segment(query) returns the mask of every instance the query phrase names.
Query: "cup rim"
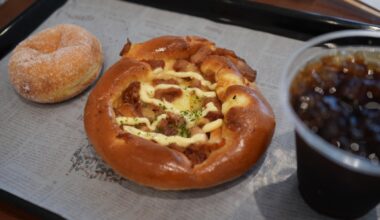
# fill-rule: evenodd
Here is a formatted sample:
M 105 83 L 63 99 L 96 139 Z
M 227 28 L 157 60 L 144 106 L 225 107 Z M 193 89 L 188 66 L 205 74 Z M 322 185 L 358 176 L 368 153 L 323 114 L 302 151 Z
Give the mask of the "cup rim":
M 340 38 L 355 37 L 371 37 L 380 38 L 380 32 L 364 30 L 345 30 L 343 31 L 336 31 L 313 38 L 308 41 L 292 55 L 285 66 L 284 70 L 282 73 L 280 91 L 281 103 L 285 110 L 285 114 L 295 125 L 296 130 L 307 144 L 327 158 L 350 170 L 374 176 L 380 176 L 380 165 L 372 164 L 370 160 L 343 150 L 334 146 L 313 132 L 304 124 L 295 112 L 290 103 L 290 95 L 288 90 L 293 79 L 297 72 L 295 70 L 289 77 L 287 74 L 290 70 L 293 62 L 302 52 L 311 47 L 317 45 L 326 41 Z

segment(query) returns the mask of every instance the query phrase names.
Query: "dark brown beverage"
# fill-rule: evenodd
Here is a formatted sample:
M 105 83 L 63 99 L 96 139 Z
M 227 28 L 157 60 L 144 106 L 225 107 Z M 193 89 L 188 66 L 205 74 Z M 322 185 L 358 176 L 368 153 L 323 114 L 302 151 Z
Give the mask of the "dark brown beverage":
M 380 66 L 378 66 L 373 58 L 361 52 L 347 54 L 339 54 L 332 56 L 326 56 L 310 62 L 296 75 L 290 87 L 291 103 L 296 113 L 300 118 L 310 129 L 336 147 L 364 157 L 368 159 L 375 164 L 379 164 L 380 150 Z
M 373 53 L 355 52 L 350 53 L 345 52 L 320 57 L 309 62 L 297 73 L 289 87 L 290 103 L 295 113 L 310 130 L 327 141 L 330 145 L 321 144 L 304 136 L 299 129 L 296 135 L 297 165 L 297 174 L 300 192 L 305 201 L 314 209 L 319 212 L 333 217 L 344 218 L 357 218 L 368 212 L 380 202 L 380 180 L 379 176 L 360 171 L 357 164 L 348 156 L 343 154 L 337 155 L 333 146 L 368 159 L 370 165 L 379 169 L 380 143 L 380 68 L 377 64 L 380 58 Z M 324 146 L 332 150 L 325 149 L 323 154 L 321 150 Z

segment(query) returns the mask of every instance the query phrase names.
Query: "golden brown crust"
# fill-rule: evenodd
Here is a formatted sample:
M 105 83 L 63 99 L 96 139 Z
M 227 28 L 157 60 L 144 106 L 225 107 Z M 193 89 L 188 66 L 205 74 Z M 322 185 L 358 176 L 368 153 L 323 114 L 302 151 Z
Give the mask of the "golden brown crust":
M 159 189 L 172 190 L 203 188 L 214 186 L 238 177 L 251 168 L 265 151 L 271 140 L 275 125 L 274 117 L 271 107 L 259 91 L 242 74 L 232 60 L 225 56 L 218 54 L 213 54 L 216 50 L 215 44 L 199 37 L 181 37 L 167 36 L 158 38 L 139 44 L 133 44 L 123 53 L 123 57 L 107 71 L 90 94 L 85 110 L 84 121 L 86 132 L 95 149 L 108 164 L 121 175 L 140 184 Z M 217 84 L 216 92 L 223 105 L 221 111 L 225 111 L 223 124 L 221 128 L 211 132 L 210 141 L 223 137 L 222 146 L 217 148 L 210 153 L 205 161 L 194 165 L 185 154 L 172 148 L 166 147 L 125 132 L 117 125 L 113 108 L 114 102 L 131 82 L 144 80 L 151 72 L 151 65 L 140 60 L 178 60 L 182 59 L 192 62 L 191 58 L 201 47 L 208 47 L 212 52 L 201 59 L 197 65 L 206 69 L 209 74 L 214 73 Z M 239 57 L 233 59 L 244 62 Z
M 78 94 L 95 81 L 100 72 L 103 61 L 101 45 L 95 36 L 79 26 L 68 24 L 63 24 L 50 28 L 46 29 L 28 38 L 19 44 L 13 51 L 9 61 L 9 77 L 13 86 L 20 95 L 29 100 L 42 103 L 53 103 L 66 100 Z

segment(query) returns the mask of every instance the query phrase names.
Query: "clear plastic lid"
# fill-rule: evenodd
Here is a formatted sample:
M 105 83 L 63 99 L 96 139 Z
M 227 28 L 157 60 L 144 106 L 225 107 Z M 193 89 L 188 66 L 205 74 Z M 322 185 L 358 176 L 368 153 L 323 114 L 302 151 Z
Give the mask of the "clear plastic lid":
M 285 109 L 286 114 L 294 124 L 297 132 L 303 139 L 306 143 L 329 159 L 344 167 L 357 172 L 380 177 L 380 165 L 372 163 L 369 159 L 351 153 L 338 148 L 332 145 L 309 129 L 297 115 L 291 105 L 290 100 L 289 88 L 295 75 L 306 65 L 306 63 L 325 54 L 333 54 L 339 51 L 347 49 L 358 51 L 366 50 L 375 51 L 380 51 L 380 32 L 357 30 L 350 30 L 348 31 L 340 31 L 327 34 L 311 39 L 293 55 L 285 67 L 282 77 L 280 92 L 282 104 Z M 378 56 L 372 57 L 372 59 L 377 59 L 380 64 L 380 52 Z

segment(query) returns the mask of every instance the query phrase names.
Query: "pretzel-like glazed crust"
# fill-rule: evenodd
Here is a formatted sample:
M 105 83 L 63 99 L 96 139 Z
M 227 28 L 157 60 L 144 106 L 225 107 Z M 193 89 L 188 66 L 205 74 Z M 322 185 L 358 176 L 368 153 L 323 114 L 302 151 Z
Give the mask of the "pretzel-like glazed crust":
M 110 68 L 100 80 L 90 94 L 86 105 L 84 117 L 85 129 L 90 141 L 100 156 L 118 173 L 124 177 L 140 184 L 162 190 L 176 190 L 208 188 L 239 177 L 252 167 L 265 151 L 271 140 L 275 126 L 274 114 L 269 104 L 257 88 L 254 82 L 257 73 L 232 51 L 215 47 L 214 43 L 202 38 L 193 36 L 180 37 L 174 36 L 163 36 L 142 43 L 132 44 L 128 41 L 121 52 L 122 58 Z M 173 69 L 197 72 L 210 81 L 215 83 L 216 96 L 222 104 L 221 109 L 223 121 L 221 127 L 211 132 L 207 143 L 214 139 L 219 140 L 220 145 L 209 153 L 205 159 L 200 162 L 195 163 L 182 151 L 172 147 L 164 146 L 154 141 L 148 140 L 125 131 L 116 121 L 118 114 L 115 109 L 128 86 L 135 82 L 142 82 L 150 80 L 155 69 L 161 68 L 164 63 L 165 69 Z

